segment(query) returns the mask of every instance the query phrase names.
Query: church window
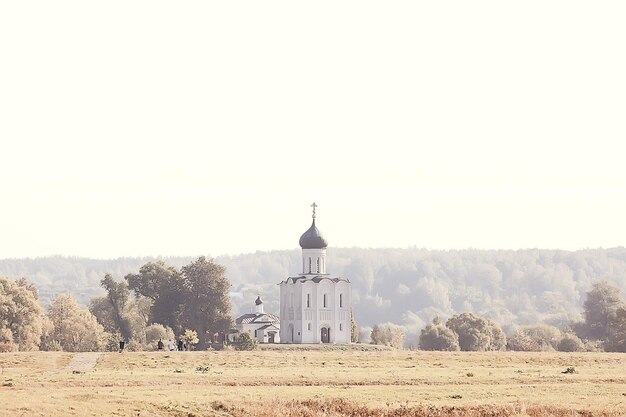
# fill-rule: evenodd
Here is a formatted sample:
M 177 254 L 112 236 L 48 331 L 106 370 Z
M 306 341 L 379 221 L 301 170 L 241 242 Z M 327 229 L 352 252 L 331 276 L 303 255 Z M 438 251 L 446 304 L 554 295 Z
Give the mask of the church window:
M 309 322 L 307 327 L 310 332 L 311 330 L 311 322 L 310 324 Z
M 343 331 L 343 327 L 342 323 L 340 323 L 339 328 L 340 331 Z
M 320 273 L 320 260 L 321 259 L 317 258 L 317 273 Z
M 257 330 L 254 331 L 254 336 L 257 337 Z
M 327 294 L 324 294 L 323 297 L 323 307 L 326 308 L 327 306 Z
M 310 257 L 309 259 L 309 273 L 311 273 L 312 269 L 311 270 L 312 266 L 312 261 Z
M 310 308 L 310 294 L 307 294 L 307 300 L 306 304 L 307 308 Z
M 340 308 L 343 307 L 343 294 L 340 293 L 339 298 L 339 306 Z

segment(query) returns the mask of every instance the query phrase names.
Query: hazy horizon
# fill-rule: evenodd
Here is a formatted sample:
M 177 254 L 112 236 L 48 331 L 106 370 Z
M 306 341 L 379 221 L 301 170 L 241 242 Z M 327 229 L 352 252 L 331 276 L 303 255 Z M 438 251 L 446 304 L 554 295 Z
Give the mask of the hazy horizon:
M 623 142 L 626 137 L 626 55 L 621 52 L 626 34 L 626 4 L 612 0 L 603 4 L 566 1 L 417 3 L 329 2 L 302 5 L 285 2 L 232 4 L 195 2 L 174 6 L 152 1 L 92 3 L 35 1 L 5 3 L 0 6 L 0 44 L 5 64 L 0 70 L 0 259 L 58 255 L 106 259 L 142 256 L 221 256 L 296 248 L 299 236 L 311 225 L 310 203 L 318 202 L 318 225 L 333 247 L 417 247 L 437 250 L 543 248 L 570 250 L 626 245 L 626 168 Z

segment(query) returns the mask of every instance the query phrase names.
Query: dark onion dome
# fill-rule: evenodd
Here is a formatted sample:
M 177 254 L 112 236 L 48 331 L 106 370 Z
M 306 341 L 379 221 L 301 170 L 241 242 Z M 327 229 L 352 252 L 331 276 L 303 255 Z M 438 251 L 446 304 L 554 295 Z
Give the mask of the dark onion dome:
M 263 302 L 260 297 L 259 295 L 255 301 L 255 305 L 257 305 L 257 306 L 262 304 Z
M 326 239 L 321 235 L 321 233 L 315 224 L 315 220 L 314 218 L 311 227 L 300 237 L 299 244 L 302 249 L 323 249 L 327 247 L 328 243 Z

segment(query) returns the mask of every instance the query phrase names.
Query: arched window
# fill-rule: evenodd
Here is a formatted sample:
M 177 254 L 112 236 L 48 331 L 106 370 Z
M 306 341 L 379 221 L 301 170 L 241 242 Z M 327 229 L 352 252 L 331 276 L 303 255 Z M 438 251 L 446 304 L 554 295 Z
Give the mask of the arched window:
M 327 294 L 324 294 L 323 297 L 323 307 L 326 308 L 327 306 Z
M 309 273 L 311 273 L 312 267 L 312 261 L 310 257 L 309 259 Z
M 307 326 L 309 332 L 311 329 L 311 323 L 308 323 L 308 328 Z
M 321 259 L 317 258 L 317 273 L 320 273 L 320 260 Z
M 344 294 L 340 293 L 339 298 L 339 307 L 342 308 L 343 306 L 343 295 Z
M 343 331 L 343 327 L 342 323 L 340 323 L 339 328 L 340 331 Z
M 309 308 L 311 307 L 310 302 L 310 295 L 308 292 L 307 295 L 306 307 Z

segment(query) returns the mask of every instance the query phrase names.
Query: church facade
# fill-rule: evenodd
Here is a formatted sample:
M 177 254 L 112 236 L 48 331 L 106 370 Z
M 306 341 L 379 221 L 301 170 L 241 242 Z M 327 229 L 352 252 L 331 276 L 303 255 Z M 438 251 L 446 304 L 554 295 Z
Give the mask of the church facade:
M 280 343 L 323 343 L 346 344 L 351 343 L 351 282 L 346 278 L 332 275 L 327 272 L 326 253 L 328 243 L 316 226 L 315 202 L 313 206 L 313 219 L 311 227 L 301 236 L 299 243 L 302 249 L 302 273 L 288 278 L 280 283 Z

